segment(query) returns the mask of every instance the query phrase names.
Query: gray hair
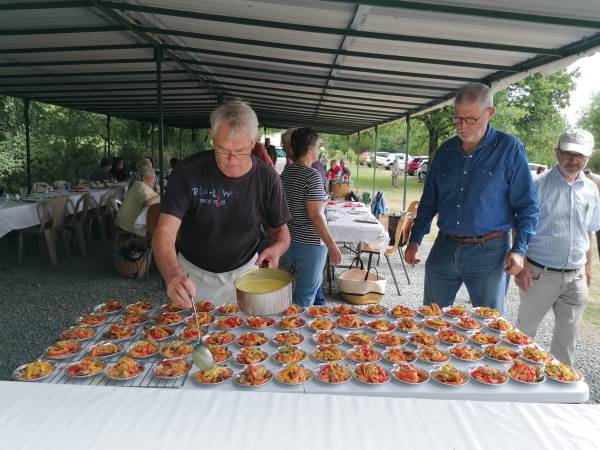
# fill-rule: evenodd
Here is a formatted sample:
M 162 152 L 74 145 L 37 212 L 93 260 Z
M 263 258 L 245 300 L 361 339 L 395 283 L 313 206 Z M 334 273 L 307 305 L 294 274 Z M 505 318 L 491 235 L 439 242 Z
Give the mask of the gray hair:
M 140 176 L 142 179 L 156 176 L 155 171 L 152 167 L 148 166 L 143 166 L 139 172 Z
M 236 134 L 241 131 L 248 133 L 250 139 L 255 139 L 258 135 L 258 119 L 255 112 L 248 104 L 238 100 L 234 100 L 223 104 L 213 111 L 210 116 L 211 128 L 213 135 L 216 134 L 217 128 L 225 121 L 230 128 L 232 133 Z
M 291 146 L 291 139 L 292 133 L 297 129 L 295 128 L 288 128 L 281 136 L 281 142 L 282 146 Z
M 493 95 L 490 88 L 485 84 L 477 82 L 473 82 L 465 85 L 458 91 L 453 105 L 458 105 L 479 102 L 483 108 L 493 108 Z

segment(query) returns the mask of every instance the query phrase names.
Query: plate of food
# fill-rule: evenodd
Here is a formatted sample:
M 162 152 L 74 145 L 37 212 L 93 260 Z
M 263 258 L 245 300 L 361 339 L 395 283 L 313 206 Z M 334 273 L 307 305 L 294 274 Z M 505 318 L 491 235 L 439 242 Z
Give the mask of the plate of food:
M 214 310 L 215 308 L 214 304 L 212 302 L 205 300 L 201 300 L 195 303 L 195 307 L 196 313 L 209 312 Z
M 176 359 L 165 359 L 158 362 L 154 368 L 153 371 L 154 376 L 158 378 L 171 380 L 180 378 L 186 376 L 192 367 L 192 363 L 185 360 L 185 359 L 178 358 Z
M 261 363 L 265 361 L 268 357 L 268 353 L 256 347 L 244 347 L 237 353 L 233 356 L 233 360 L 237 363 L 241 365 L 252 365 Z
M 176 303 L 175 301 L 171 300 L 171 301 L 165 304 L 161 305 L 160 310 L 163 313 L 181 313 L 185 311 L 189 308 L 186 308 Z
M 233 303 L 226 303 L 217 307 L 215 310 L 216 313 L 222 315 L 234 315 L 239 313 L 240 309 L 238 305 Z
M 298 316 L 285 316 L 280 320 L 278 324 L 279 328 L 287 330 L 293 330 L 303 328 L 306 324 L 306 320 Z
M 319 317 L 327 317 L 331 315 L 332 315 L 332 310 L 329 308 L 325 306 L 312 306 L 307 309 L 307 314 L 312 317 L 314 318 Z
M 365 326 L 365 321 L 362 319 L 355 315 L 343 315 L 338 318 L 336 322 L 339 327 L 346 329 L 359 329 Z
M 264 333 L 260 332 L 246 332 L 239 336 L 236 341 L 237 344 L 242 347 L 258 347 L 264 345 L 268 343 L 268 339 Z
M 390 314 L 395 317 L 398 318 L 409 318 L 414 317 L 417 313 L 418 312 L 406 306 L 402 305 L 396 305 L 395 307 L 390 310 Z
M 517 346 L 522 346 L 531 344 L 533 341 L 533 339 L 524 333 L 517 329 L 513 329 L 501 335 L 501 338 L 505 343 Z
M 437 347 L 433 346 L 425 346 L 420 348 L 418 352 L 418 359 L 423 362 L 433 364 L 437 364 L 444 363 L 450 360 L 451 354 Z
M 452 323 L 446 320 L 439 318 L 427 318 L 429 319 L 424 319 L 421 323 L 421 325 L 427 328 L 432 329 L 437 331 L 449 328 L 452 326 Z
M 495 332 L 501 333 L 505 333 L 513 329 L 513 327 L 511 323 L 504 319 L 497 319 L 490 322 L 486 325 L 487 328 Z
M 233 342 L 236 338 L 234 334 L 230 332 L 226 331 L 218 331 L 211 334 L 203 338 L 203 342 L 207 345 L 227 345 Z
M 305 309 L 305 308 L 300 306 L 296 304 L 292 304 L 283 312 L 282 316 L 295 316 L 304 313 Z
M 341 304 L 333 308 L 333 312 L 338 315 L 355 315 L 360 314 L 360 310 L 357 308 L 353 306 L 345 304 Z
M 336 332 L 329 330 L 324 331 L 320 331 L 312 335 L 312 341 L 318 345 L 338 345 L 344 342 L 344 337 Z
M 139 363 L 135 360 L 128 357 L 122 357 L 115 363 L 109 365 L 106 369 L 105 374 L 110 378 L 117 381 L 121 381 L 130 380 L 135 378 L 142 374 L 145 368 L 144 365 Z
M 166 326 L 160 326 L 156 325 L 149 327 L 144 327 L 144 333 L 147 338 L 157 341 L 162 341 L 167 339 L 174 335 L 174 329 Z
M 512 362 L 516 360 L 519 356 L 520 352 L 512 350 L 513 349 L 503 346 L 499 346 L 495 344 L 492 344 L 485 347 L 484 352 L 487 357 L 493 360 L 500 362 Z
M 500 341 L 498 335 L 487 334 L 481 331 L 478 331 L 469 336 L 469 340 L 474 343 L 480 345 L 498 344 Z
M 171 312 L 164 312 L 159 315 L 152 318 L 157 325 L 173 326 L 184 322 L 185 317 L 179 313 Z
M 280 346 L 287 344 L 292 345 L 298 345 L 304 342 L 304 337 L 302 334 L 295 332 L 290 331 L 286 332 L 276 332 L 272 339 L 274 343 Z M 331 333 L 326 331 L 324 333 Z
M 374 342 L 374 338 L 370 335 L 366 333 L 355 332 L 349 334 L 345 336 L 344 340 L 347 344 L 355 346 L 356 345 L 372 345 Z
M 463 330 L 467 331 L 480 330 L 483 326 L 483 324 L 477 320 L 470 317 L 463 317 L 456 321 L 455 326 Z
M 348 382 L 352 376 L 352 372 L 350 368 L 346 365 L 339 364 L 335 362 L 323 364 L 319 364 L 319 369 L 314 373 L 315 379 L 323 383 L 330 384 L 342 384 Z
M 232 355 L 232 353 L 227 346 L 223 345 L 208 345 L 208 349 L 213 357 L 214 363 L 222 363 L 230 359 Z
M 193 346 L 181 340 L 172 340 L 174 341 L 167 342 L 162 345 L 160 349 L 160 354 L 167 359 L 185 357 L 192 354 Z
M 103 335 L 103 338 L 109 340 L 123 340 L 128 339 L 134 336 L 137 332 L 136 327 L 132 326 L 125 326 L 118 324 L 112 324 L 108 329 Z
M 377 333 L 375 337 L 375 341 L 376 343 L 385 347 L 394 347 L 401 346 L 407 343 L 407 339 L 402 336 L 397 335 L 390 332 L 385 333 Z
M 118 323 L 125 326 L 131 326 L 144 325 L 149 321 L 148 316 L 139 314 L 131 314 L 127 313 L 120 319 Z
M 443 385 L 455 387 L 465 385 L 469 380 L 469 376 L 464 372 L 459 370 L 453 366 L 449 362 L 440 368 L 431 372 L 431 378 L 437 382 Z
M 294 362 L 299 362 L 304 360 L 307 356 L 307 352 L 292 345 L 282 345 L 272 356 L 273 360 L 281 364 L 286 364 Z
M 69 364 L 64 370 L 67 375 L 74 378 L 84 378 L 94 376 L 103 371 L 106 366 L 106 362 L 100 358 L 92 357 L 85 357 L 79 361 Z
M 564 383 L 576 383 L 582 380 L 582 375 L 572 367 L 563 363 L 558 362 L 554 362 L 549 364 L 545 365 L 544 370 L 545 375 L 550 379 L 557 382 Z
M 234 316 L 226 316 L 218 319 L 216 323 L 217 327 L 223 329 L 233 329 L 238 328 L 244 325 L 243 321 L 240 317 Z
M 526 363 L 522 361 L 515 361 L 507 373 L 510 378 L 515 381 L 526 384 L 537 384 L 542 383 L 545 379 L 544 373 L 540 366 L 531 365 Z
M 417 353 L 401 348 L 395 347 L 391 347 L 382 352 L 382 355 L 384 359 L 394 364 L 409 363 L 415 361 L 417 358 Z
M 425 318 L 440 317 L 443 315 L 443 312 L 437 303 L 431 303 L 433 304 L 423 306 L 418 309 L 418 313 Z
M 485 319 L 497 319 L 501 317 L 501 313 L 495 309 L 494 308 L 486 307 L 476 307 L 473 311 L 475 315 Z
M 56 370 L 55 365 L 47 361 L 38 360 L 18 367 L 13 373 L 13 379 L 20 381 L 36 381 L 44 379 L 53 374 Z
M 215 316 L 211 314 L 208 312 L 198 312 L 196 316 L 192 315 L 187 319 L 187 323 L 190 324 L 190 323 L 195 325 L 196 323 L 196 318 L 197 316 L 197 321 L 200 326 L 207 325 L 213 323 L 215 320 Z
M 244 368 L 241 372 L 237 373 L 234 377 L 235 382 L 242 386 L 249 387 L 257 387 L 261 386 L 270 382 L 273 377 L 273 373 L 269 370 L 263 365 L 249 365 Z
M 443 308 L 444 314 L 451 317 L 455 318 L 459 318 L 468 316 L 469 312 L 467 308 L 463 306 L 453 306 L 451 307 Z
M 336 328 L 336 323 L 330 319 L 322 317 L 317 317 L 310 322 L 308 326 L 311 330 L 315 331 L 332 330 Z
M 472 370 L 470 374 L 471 378 L 480 383 L 490 386 L 499 386 L 503 385 L 507 383 L 509 379 L 508 375 L 503 371 L 486 365 L 482 365 Z
M 295 363 L 290 363 L 280 370 L 276 372 L 275 377 L 280 383 L 287 385 L 299 385 L 304 383 L 312 379 L 313 375 L 312 371 L 302 366 Z
M 420 330 L 420 324 L 419 324 L 414 320 L 410 318 L 402 318 L 397 321 L 397 325 L 398 329 L 407 333 L 412 333 L 416 332 Z
M 380 360 L 382 356 L 380 352 L 374 349 L 368 345 L 355 345 L 352 349 L 348 350 L 346 354 L 348 358 L 356 362 L 376 362 Z
M 422 384 L 428 381 L 430 377 L 428 372 L 420 368 L 405 363 L 401 363 L 394 366 L 395 367 L 391 370 L 391 374 L 394 379 L 400 382 L 412 385 L 417 385 Z
M 107 358 L 115 356 L 123 351 L 123 345 L 119 343 L 112 342 L 106 341 L 102 341 L 95 344 L 87 350 L 86 355 L 93 357 Z
M 466 335 L 460 333 L 450 329 L 444 329 L 435 334 L 438 340 L 443 343 L 452 345 L 457 344 L 461 344 L 467 342 L 468 338 Z
M 62 340 L 86 340 L 92 338 L 96 334 L 96 330 L 88 327 L 75 326 L 67 329 L 63 331 L 60 335 Z
M 189 341 L 196 341 L 200 335 L 200 337 L 206 335 L 207 331 L 207 326 L 200 326 L 199 331 L 197 326 L 192 322 L 188 322 L 184 328 L 177 334 L 177 338 L 182 340 Z
M 215 385 L 223 383 L 229 380 L 233 377 L 233 370 L 225 365 L 216 365 L 211 368 L 203 370 L 199 370 L 192 375 L 192 380 L 203 385 Z
M 117 300 L 111 299 L 107 299 L 106 301 L 100 304 L 96 305 L 93 309 L 94 313 L 99 314 L 114 314 L 119 312 L 123 310 L 124 304 Z
M 485 356 L 482 351 L 471 346 L 467 344 L 456 344 L 448 348 L 449 353 L 456 358 L 460 360 L 469 362 L 482 360 Z
M 82 349 L 82 345 L 80 342 L 73 340 L 60 340 L 55 343 L 47 348 L 45 352 L 46 356 L 51 359 L 58 360 L 68 358 L 78 353 Z
M 335 362 L 343 360 L 345 357 L 345 352 L 339 348 L 333 345 L 320 345 L 310 354 L 314 359 L 321 362 Z
M 548 364 L 554 359 L 552 355 L 534 344 L 522 347 L 520 358 L 530 363 L 539 364 Z
M 262 329 L 266 328 L 271 327 L 276 323 L 275 319 L 268 317 L 251 316 L 246 319 L 246 323 L 248 327 L 256 329 Z
M 370 362 L 372 363 L 360 363 L 355 366 L 353 373 L 354 377 L 359 381 L 363 383 L 370 384 L 382 384 L 386 383 L 390 380 L 391 376 L 385 369 L 376 363 Z
M 391 332 L 393 331 L 398 327 L 387 320 L 381 319 L 380 319 L 369 322 L 367 325 L 368 328 L 374 331 L 379 332 Z
M 149 313 L 153 309 L 153 305 L 149 301 L 141 300 L 134 303 L 130 304 L 126 306 L 126 311 L 128 314 L 139 315 L 145 315 Z
M 363 309 L 363 313 L 370 316 L 375 317 L 381 317 L 387 314 L 387 310 L 384 306 L 380 305 L 370 305 Z
M 78 318 L 78 325 L 84 327 L 96 327 L 102 325 L 106 323 L 108 319 L 107 315 L 103 314 L 86 314 Z
M 434 346 L 438 344 L 438 339 L 434 336 L 429 334 L 424 331 L 419 331 L 413 334 L 412 334 L 409 340 L 413 345 L 418 346 Z
M 153 356 L 158 353 L 159 349 L 159 345 L 155 342 L 143 339 L 136 342 L 130 345 L 125 353 L 130 356 L 134 358 L 147 358 Z

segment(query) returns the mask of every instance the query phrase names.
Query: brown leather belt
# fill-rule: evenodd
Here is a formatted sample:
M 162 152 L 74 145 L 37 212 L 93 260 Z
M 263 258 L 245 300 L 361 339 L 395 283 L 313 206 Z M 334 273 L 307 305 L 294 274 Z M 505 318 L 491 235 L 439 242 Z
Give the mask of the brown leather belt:
M 495 231 L 478 237 L 472 237 L 458 236 L 452 235 L 445 233 L 446 237 L 452 240 L 462 244 L 481 244 L 487 241 L 495 238 L 500 237 L 506 234 L 506 232 L 500 231 Z

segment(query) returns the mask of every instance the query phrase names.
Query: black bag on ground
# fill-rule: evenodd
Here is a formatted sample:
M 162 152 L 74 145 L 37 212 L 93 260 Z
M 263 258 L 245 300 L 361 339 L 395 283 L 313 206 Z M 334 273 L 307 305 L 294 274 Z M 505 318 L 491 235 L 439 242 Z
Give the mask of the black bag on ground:
M 126 278 L 138 278 L 143 276 L 146 274 L 150 260 L 150 256 L 151 248 L 137 243 L 133 243 L 120 248 L 117 253 L 113 255 L 113 265 L 118 274 Z

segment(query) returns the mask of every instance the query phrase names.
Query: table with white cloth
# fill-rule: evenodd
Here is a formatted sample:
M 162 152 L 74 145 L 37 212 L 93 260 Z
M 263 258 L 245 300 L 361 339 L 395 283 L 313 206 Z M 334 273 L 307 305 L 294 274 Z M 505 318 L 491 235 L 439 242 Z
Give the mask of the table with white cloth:
M 88 192 L 97 204 L 101 197 L 108 191 L 116 187 L 120 187 L 126 191 L 128 186 L 127 183 L 120 183 L 114 186 L 102 188 L 94 188 L 87 191 L 79 191 L 75 192 L 62 190 L 57 190 L 48 194 L 44 197 L 40 197 L 39 201 L 12 201 L 0 203 L 0 238 L 12 231 L 32 227 L 40 224 L 40 218 L 38 215 L 38 203 L 47 199 L 62 195 L 68 195 L 69 199 L 66 211 L 67 214 L 72 214 L 74 206 L 79 198 L 84 194 Z
M 174 448 L 290 450 L 322 450 L 351 449 L 372 450 L 407 448 L 414 450 L 449 449 L 575 449 L 580 450 L 597 449 L 600 441 L 600 408 L 596 405 L 569 405 L 388 398 L 344 395 L 322 395 L 244 391 L 217 392 L 210 389 L 185 390 L 53 385 L 2 381 L 0 385 L 1 408 L 0 413 L 0 450 L 30 449 L 93 450 L 119 449 L 148 450 Z

